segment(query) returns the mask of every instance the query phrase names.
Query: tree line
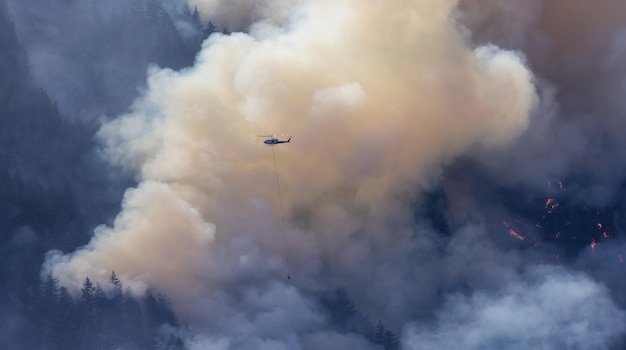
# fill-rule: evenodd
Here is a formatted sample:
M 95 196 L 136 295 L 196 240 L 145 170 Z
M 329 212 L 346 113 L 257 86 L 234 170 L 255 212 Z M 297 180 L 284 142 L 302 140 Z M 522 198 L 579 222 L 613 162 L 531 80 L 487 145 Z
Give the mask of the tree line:
M 31 293 L 27 314 L 31 322 L 33 336 L 30 345 L 32 349 L 50 350 L 63 349 L 114 349 L 118 348 L 141 349 L 177 350 L 184 349 L 184 341 L 175 331 L 181 329 L 167 297 L 149 291 L 143 296 L 136 296 L 129 288 L 125 289 L 116 274 L 112 272 L 108 282 L 106 291 L 99 282 L 93 283 L 89 277 L 85 278 L 78 296 L 71 295 L 67 288 L 60 286 L 58 280 L 50 274 L 42 281 L 38 289 Z
M 393 331 L 386 328 L 381 320 L 374 324 L 370 318 L 358 311 L 353 303 L 344 289 L 338 289 L 332 294 L 326 294 L 319 297 L 321 304 L 327 312 L 335 330 L 346 333 L 354 333 L 362 336 L 370 341 L 383 347 L 384 350 L 396 350 L 400 349 L 400 341 Z

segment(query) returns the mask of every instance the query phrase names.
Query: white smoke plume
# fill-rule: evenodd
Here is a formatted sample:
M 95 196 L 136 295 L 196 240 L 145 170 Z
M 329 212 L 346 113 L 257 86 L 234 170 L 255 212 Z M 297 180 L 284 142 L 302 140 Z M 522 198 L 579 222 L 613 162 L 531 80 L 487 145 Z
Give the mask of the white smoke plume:
M 192 1 L 206 18 L 236 30 L 248 28 L 248 33 L 215 34 L 207 39 L 192 68 L 181 71 L 152 68 L 145 94 L 135 102 L 130 112 L 104 125 L 99 133 L 109 160 L 135 175 L 140 185 L 126 192 L 122 210 L 112 227 L 99 227 L 88 245 L 72 253 L 50 252 L 44 267 L 68 287 L 79 288 L 85 276 L 104 282 L 112 271 L 137 293 L 151 287 L 169 296 L 178 315 L 205 336 L 195 339 L 197 348 L 231 349 L 366 348 L 367 341 L 359 335 L 333 333 L 313 299 L 316 292 L 345 288 L 361 310 L 399 330 L 415 318 L 427 316 L 440 291 L 464 285 L 478 291 L 502 288 L 519 297 L 510 281 L 518 279 L 523 259 L 515 253 L 498 251 L 481 227 L 461 228 L 447 243 L 415 219 L 409 204 L 421 190 L 436 182 L 442 168 L 463 154 L 504 148 L 526 131 L 536 107 L 550 104 L 539 99 L 534 77 L 521 53 L 504 50 L 493 45 L 473 46 L 458 20 L 457 0 L 364 2 L 355 0 L 247 1 Z M 292 134 L 292 143 L 269 148 L 255 134 Z M 605 307 L 611 302 L 595 283 L 578 277 L 590 293 L 575 300 L 601 296 Z M 538 281 L 532 286 L 575 283 L 558 273 L 554 278 Z M 282 194 L 282 209 L 278 198 L 273 151 L 275 155 Z M 479 311 L 482 306 L 480 293 L 468 301 Z M 415 330 L 407 340 L 422 336 Z M 518 303 L 510 309 L 525 309 Z M 284 233 L 281 222 L 284 209 Z
M 499 291 L 494 295 L 483 293 L 477 293 L 470 296 L 455 295 L 450 298 L 439 313 L 436 326 L 413 325 L 409 329 L 405 345 L 407 349 L 563 349 L 607 349 L 616 338 L 621 334 L 626 323 L 626 316 L 612 301 L 608 290 L 582 275 L 568 273 L 560 269 L 543 267 L 532 269 L 522 278 Z

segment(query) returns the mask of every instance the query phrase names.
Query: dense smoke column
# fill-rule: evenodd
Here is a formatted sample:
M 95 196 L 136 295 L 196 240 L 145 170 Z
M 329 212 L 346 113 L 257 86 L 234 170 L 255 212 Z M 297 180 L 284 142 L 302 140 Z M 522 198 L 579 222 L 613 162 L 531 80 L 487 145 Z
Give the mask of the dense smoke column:
M 509 307 L 504 314 L 527 312 L 551 325 L 527 346 L 547 343 L 562 346 L 556 324 L 563 320 L 593 323 L 592 329 L 565 328 L 575 343 L 601 348 L 616 339 L 624 317 L 603 288 L 587 277 L 564 270 L 536 269 L 528 264 L 541 261 L 552 252 L 520 248 L 518 228 L 502 224 L 502 217 L 516 214 L 517 208 L 504 206 L 496 194 L 510 183 L 535 190 L 557 175 L 566 174 L 585 143 L 563 145 L 554 157 L 558 162 L 542 162 L 531 141 L 552 133 L 561 113 L 555 101 L 555 86 L 531 74 L 523 54 L 471 38 L 457 20 L 465 11 L 455 1 L 369 4 L 354 1 L 246 2 L 196 1 L 205 18 L 231 30 L 246 29 L 246 33 L 210 36 L 192 68 L 180 71 L 154 68 L 149 75 L 148 87 L 129 112 L 104 125 L 99 134 L 109 158 L 135 175 L 140 184 L 126 192 L 121 211 L 112 227 L 99 227 L 89 245 L 71 254 L 50 253 L 44 271 L 51 271 L 63 285 L 76 289 L 86 274 L 101 281 L 114 269 L 127 286 L 140 294 L 151 285 L 171 297 L 176 311 L 200 333 L 199 343 L 232 348 L 314 348 L 329 339 L 346 347 L 367 344 L 367 337 L 351 328 L 340 328 L 322 308 L 319 295 L 343 288 L 361 312 L 404 334 L 404 343 L 410 347 L 416 339 L 445 349 L 445 338 L 425 336 L 423 328 L 438 336 L 464 327 L 453 322 L 457 314 L 480 326 L 492 303 Z M 275 150 L 280 163 L 288 220 L 288 257 L 295 276 L 293 284 L 285 281 L 284 235 L 279 231 L 272 157 L 253 135 L 269 133 L 293 133 L 293 143 Z M 437 215 L 447 223 L 433 226 L 415 206 L 424 202 L 420 192 L 440 183 L 447 203 Z M 497 339 L 520 340 L 498 328 L 476 341 L 475 348 L 498 347 Z M 594 300 L 602 310 L 610 310 L 607 324 L 589 309 L 570 314 L 568 305 Z M 541 306 L 551 303 L 555 290 L 579 288 L 586 293 L 561 296 L 565 306 L 548 312 Z M 518 25 L 523 35 L 543 10 L 539 5 Z M 459 156 L 479 170 L 454 174 Z M 575 123 L 558 134 L 561 141 L 584 131 Z M 528 307 L 518 300 L 538 289 L 546 290 Z M 595 327 L 607 330 L 589 343 L 581 343 Z M 525 333 L 537 330 L 528 322 L 517 323 Z M 471 307 L 455 314 L 455 305 L 465 302 Z M 493 182 L 483 190 L 480 178 Z
M 596 250 L 597 245 L 612 245 L 621 239 L 623 230 L 624 160 L 622 150 L 623 103 L 615 98 L 623 89 L 623 30 L 626 20 L 621 3 L 609 0 L 593 4 L 582 3 L 569 6 L 564 2 L 549 2 L 535 1 L 521 6 L 515 3 L 462 1 L 460 5 L 460 19 L 470 29 L 473 42 L 477 44 L 488 42 L 524 52 L 533 71 L 539 76 L 538 85 L 542 95 L 552 97 L 544 100 L 542 109 L 548 113 L 538 114 L 522 137 L 509 148 L 478 157 L 489 179 L 503 187 L 506 194 L 506 205 L 512 213 L 507 214 L 506 221 L 555 245 L 554 253 L 557 259 L 566 257 L 569 262 Z M 616 250 L 607 260 L 619 263 L 622 252 Z

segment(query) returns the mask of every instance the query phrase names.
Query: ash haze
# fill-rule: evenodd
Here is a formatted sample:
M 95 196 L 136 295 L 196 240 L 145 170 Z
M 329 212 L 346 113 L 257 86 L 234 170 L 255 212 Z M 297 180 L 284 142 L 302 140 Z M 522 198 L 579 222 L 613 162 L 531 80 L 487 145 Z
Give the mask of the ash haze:
M 617 0 L 600 0 L 593 4 L 559 1 L 393 0 L 389 1 L 325 0 L 225 0 L 77 2 L 49 3 L 6 0 L 35 83 L 46 89 L 68 120 L 99 120 L 98 152 L 111 166 L 102 170 L 133 178 L 136 183 L 125 191 L 114 221 L 98 226 L 87 244 L 48 245 L 41 272 L 42 281 L 55 279 L 72 294 L 84 297 L 86 277 L 112 295 L 121 295 L 115 277 L 133 295 L 152 297 L 152 293 L 166 294 L 178 319 L 189 328 L 164 325 L 157 332 L 179 337 L 181 347 L 191 349 L 553 349 L 616 349 L 625 346 L 624 211 L 623 100 L 626 45 L 626 12 Z M 10 247 L 26 247 L 48 230 L 17 221 Z M 12 312 L 1 319 L 10 325 L 0 339 L 11 339 L 27 318 Z M 290 134 L 293 142 L 269 147 L 255 135 Z M 195 46 L 203 28 L 223 28 Z M 53 26 L 64 25 L 39 37 L 37 23 Z M 74 188 L 81 188 L 79 175 L 67 176 Z M 94 17 L 75 17 L 86 10 L 99 9 Z M 145 15 L 140 25 L 130 19 L 137 12 Z M 129 54 L 139 44 L 146 54 Z M 88 205 L 84 194 L 75 205 Z
M 111 160 L 137 174 L 140 185 L 126 193 L 122 210 L 113 227 L 100 227 L 88 246 L 69 255 L 51 255 L 46 265 L 64 286 L 80 287 L 84 275 L 104 280 L 111 269 L 137 291 L 150 285 L 167 294 L 185 321 L 208 329 L 233 322 L 227 329 L 241 330 L 235 317 L 243 310 L 251 327 L 244 343 L 265 336 L 256 328 L 264 323 L 256 308 L 269 308 L 277 321 L 295 328 L 289 332 L 300 337 L 320 331 L 320 316 L 308 305 L 311 291 L 342 287 L 374 313 L 400 326 L 415 314 L 405 306 L 423 302 L 402 279 L 430 281 L 432 272 L 411 267 L 409 256 L 415 255 L 432 265 L 437 257 L 424 257 L 437 244 L 426 228 L 415 227 L 401 197 L 435 180 L 441 166 L 473 148 L 501 148 L 524 131 L 537 98 L 533 78 L 521 55 L 489 45 L 471 48 L 459 32 L 453 16 L 455 2 L 429 2 L 359 5 L 355 2 L 308 1 L 292 9 L 294 14 L 285 28 L 262 22 L 253 25 L 249 34 L 214 35 L 205 42 L 193 68 L 184 71 L 152 70 L 146 94 L 134 103 L 132 111 L 103 126 L 99 135 Z M 280 161 L 284 208 L 290 215 L 297 204 L 304 207 L 307 223 L 287 222 L 286 239 L 278 227 L 274 168 L 270 149 L 263 147 L 254 134 L 270 130 L 287 130 L 295 136 L 293 143 L 275 150 Z M 234 295 L 252 293 L 249 307 L 240 308 Z M 372 276 L 379 276 L 389 282 L 369 287 Z M 287 274 L 295 275 L 294 284 L 284 280 Z M 278 300 L 292 305 L 280 311 Z M 397 290 L 387 286 L 401 284 Z
M 14 21 L 18 36 L 28 52 L 28 62 L 32 68 L 32 74 L 58 104 L 67 119 L 99 119 L 125 111 L 137 96 L 139 91 L 145 84 L 147 67 L 152 64 L 179 69 L 188 65 L 193 61 L 193 35 L 183 32 L 177 32 L 174 27 L 193 27 L 188 18 L 178 15 L 177 9 L 183 5 L 182 0 L 162 2 L 158 0 L 113 0 L 105 1 L 87 0 L 81 1 L 5 0 L 14 16 Z M 172 13 L 173 17 L 165 15 L 166 10 Z

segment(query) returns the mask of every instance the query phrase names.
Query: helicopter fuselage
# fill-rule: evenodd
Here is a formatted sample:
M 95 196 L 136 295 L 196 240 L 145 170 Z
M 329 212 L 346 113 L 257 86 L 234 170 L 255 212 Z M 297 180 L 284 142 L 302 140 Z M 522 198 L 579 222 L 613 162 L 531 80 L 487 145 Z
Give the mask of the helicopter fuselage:
M 273 145 L 277 144 L 286 143 L 290 142 L 291 138 L 291 136 L 288 140 L 282 141 L 281 141 L 276 138 L 271 138 L 264 140 L 264 143 L 268 145 Z

